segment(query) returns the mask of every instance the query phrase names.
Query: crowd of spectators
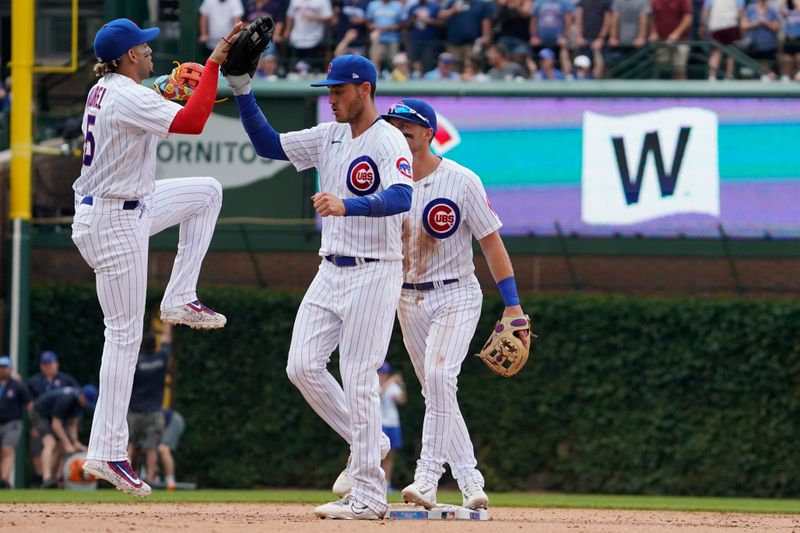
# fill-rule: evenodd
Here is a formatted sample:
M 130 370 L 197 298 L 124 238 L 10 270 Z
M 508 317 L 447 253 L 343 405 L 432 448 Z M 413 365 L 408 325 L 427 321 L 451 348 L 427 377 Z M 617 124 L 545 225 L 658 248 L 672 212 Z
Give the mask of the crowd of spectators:
M 735 46 L 761 63 L 767 73 L 763 79 L 800 79 L 800 0 L 256 0 L 203 0 L 200 9 L 200 41 L 206 44 L 215 43 L 235 20 L 251 21 L 268 13 L 276 22 L 274 40 L 260 64 L 258 77 L 270 80 L 282 78 L 305 79 L 319 75 L 332 57 L 353 52 L 370 57 L 385 78 L 399 81 L 411 79 L 448 80 L 600 79 L 610 77 L 609 68 L 652 42 L 653 58 L 671 78 L 686 79 L 693 41 L 708 40 Z M 706 70 L 710 79 L 737 77 L 732 59 L 722 66 L 723 53 L 715 47 L 705 47 L 705 54 L 711 53 Z

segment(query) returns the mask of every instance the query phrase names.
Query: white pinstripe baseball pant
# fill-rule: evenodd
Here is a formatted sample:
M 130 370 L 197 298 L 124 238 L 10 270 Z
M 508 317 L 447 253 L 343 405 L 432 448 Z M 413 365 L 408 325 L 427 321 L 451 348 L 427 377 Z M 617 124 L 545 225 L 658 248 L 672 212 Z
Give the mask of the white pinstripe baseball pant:
M 387 511 L 385 475 L 380 466 L 382 441 L 387 440 L 381 429 L 378 369 L 385 359 L 390 339 L 402 283 L 402 261 L 381 261 L 349 267 L 338 267 L 323 259 L 318 272 L 302 301 L 294 325 L 287 366 L 287 375 L 317 414 L 351 445 L 350 472 L 354 478 L 353 497 L 381 515 Z M 327 369 L 331 355 L 338 344 L 340 355 L 341 387 Z
M 398 309 L 398 317 L 402 328 L 404 343 L 421 384 L 426 405 L 423 426 L 422 447 L 415 474 L 415 480 L 424 480 L 437 484 L 444 471 L 444 463 L 448 462 L 461 489 L 473 485 L 484 486 L 483 476 L 476 468 L 477 464 L 472 443 L 457 401 L 457 381 L 460 370 L 475 332 L 481 311 L 482 295 L 479 283 L 474 275 L 469 279 L 428 291 L 403 290 Z
M 136 209 L 122 210 L 123 200 L 93 198 L 93 205 L 80 204 L 81 197 L 77 197 L 72 237 L 82 256 L 95 272 L 98 298 L 104 315 L 105 337 L 100 373 L 99 397 L 94 414 L 87 458 L 110 461 L 127 460 L 128 428 L 126 419 L 137 358 L 142 338 L 146 298 L 149 237 L 180 222 L 178 250 L 171 275 L 161 305 L 162 309 L 181 305 L 196 300 L 196 287 L 203 259 L 209 246 L 222 202 L 222 187 L 214 178 L 198 177 L 157 181 L 152 196 L 143 198 Z

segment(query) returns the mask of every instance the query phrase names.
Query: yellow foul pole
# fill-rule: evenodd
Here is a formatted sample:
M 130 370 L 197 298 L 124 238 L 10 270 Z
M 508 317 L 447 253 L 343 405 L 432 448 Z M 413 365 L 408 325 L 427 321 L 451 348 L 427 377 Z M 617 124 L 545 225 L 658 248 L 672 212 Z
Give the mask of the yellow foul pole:
M 11 62 L 12 90 L 11 113 L 11 134 L 10 138 L 12 154 L 11 163 L 11 176 L 10 219 L 31 220 L 31 171 L 32 117 L 31 109 L 34 55 L 34 2 L 30 0 L 12 0 L 12 39 Z

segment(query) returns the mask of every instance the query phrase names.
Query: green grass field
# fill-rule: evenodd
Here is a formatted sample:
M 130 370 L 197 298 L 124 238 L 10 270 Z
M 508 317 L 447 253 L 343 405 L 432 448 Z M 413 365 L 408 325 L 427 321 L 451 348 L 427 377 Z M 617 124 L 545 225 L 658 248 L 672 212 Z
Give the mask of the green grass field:
M 800 514 L 800 500 L 778 499 L 680 497 L 560 494 L 549 493 L 490 493 L 491 505 L 496 507 L 562 508 L 697 511 Z M 156 490 L 148 500 L 139 500 L 110 489 L 102 489 L 95 491 L 32 490 L 10 490 L 0 491 L 0 504 L 15 503 L 228 503 L 298 503 L 317 504 L 330 501 L 333 497 L 329 491 L 299 490 L 207 490 L 167 492 Z M 441 491 L 438 500 L 443 503 L 460 503 L 460 492 Z M 401 503 L 400 494 L 392 494 L 389 499 L 390 503 Z

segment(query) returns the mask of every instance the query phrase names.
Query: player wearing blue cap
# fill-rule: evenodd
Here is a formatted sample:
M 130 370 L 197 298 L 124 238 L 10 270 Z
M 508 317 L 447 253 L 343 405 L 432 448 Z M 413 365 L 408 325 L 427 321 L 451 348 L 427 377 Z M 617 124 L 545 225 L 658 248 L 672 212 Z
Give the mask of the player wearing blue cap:
M 198 301 L 196 287 L 203 259 L 211 241 L 222 200 L 222 186 L 213 177 L 195 177 L 155 181 L 157 140 L 173 133 L 200 134 L 211 113 L 217 88 L 219 67 L 227 57 L 230 43 L 243 26 L 238 22 L 210 55 L 195 92 L 184 107 L 166 99 L 140 83 L 153 73 L 152 51 L 147 43 L 159 35 L 159 28 L 141 29 L 128 19 L 116 19 L 102 26 L 95 35 L 94 48 L 98 61 L 93 70 L 101 80 L 89 91 L 82 126 L 84 139 L 82 172 L 74 184 L 76 210 L 71 235 L 84 260 L 95 271 L 97 294 L 104 315 L 105 337 L 100 374 L 100 395 L 94 417 L 87 455 L 83 470 L 133 495 L 147 497 L 151 490 L 130 467 L 127 453 L 128 437 L 127 412 L 138 353 L 142 338 L 147 282 L 149 237 L 179 223 L 180 227 L 178 249 L 173 269 L 161 303 L 161 318 L 164 322 L 206 329 L 224 327 L 226 318 Z
M 311 85 L 329 87 L 329 101 L 335 120 L 305 130 L 280 134 L 269 125 L 250 91 L 249 75 L 226 77 L 236 97 L 243 124 L 259 156 L 291 161 L 299 172 L 314 167 L 319 171 L 320 191 L 310 198 L 322 219 L 321 265 L 300 306 L 294 326 L 287 367 L 288 376 L 319 416 L 350 444 L 351 460 L 333 488 L 343 499 L 314 509 L 320 518 L 379 519 L 387 512 L 385 476 L 380 466 L 381 457 L 389 452 L 389 440 L 382 434 L 377 372 L 387 352 L 402 281 L 401 216 L 395 216 L 410 209 L 412 186 L 411 154 L 401 133 L 379 117 L 374 101 L 377 70 L 367 58 L 346 54 L 331 61 L 326 79 Z M 327 371 L 328 360 L 338 344 L 342 385 Z
M 402 132 L 414 157 L 413 169 L 414 187 L 413 202 L 404 227 L 404 283 L 398 311 L 404 342 L 424 392 L 426 408 L 423 425 L 422 446 L 413 483 L 401 491 L 405 501 L 419 504 L 429 509 L 435 505 L 438 483 L 447 461 L 462 492 L 464 506 L 472 509 L 487 508 L 488 500 L 467 428 L 457 402 L 457 379 L 479 319 L 482 302 L 482 291 L 474 273 L 472 237 L 477 239 L 506 305 L 504 316 L 523 317 L 524 313 L 520 305 L 510 260 L 498 231 L 502 224 L 491 207 L 481 181 L 475 173 L 451 160 L 434 155 L 429 148 L 437 130 L 437 118 L 434 109 L 424 101 L 408 98 L 392 106 L 383 117 Z

